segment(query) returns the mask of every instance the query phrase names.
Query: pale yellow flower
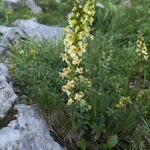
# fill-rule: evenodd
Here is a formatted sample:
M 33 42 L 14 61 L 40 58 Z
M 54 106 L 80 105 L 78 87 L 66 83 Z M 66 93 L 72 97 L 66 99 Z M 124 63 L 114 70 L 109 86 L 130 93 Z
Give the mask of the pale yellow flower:
M 73 80 L 70 81 L 69 82 L 68 80 L 67 85 L 69 88 L 70 89 L 75 87 L 75 81 Z
M 83 67 L 79 68 L 77 67 L 76 71 L 74 72 L 81 74 L 83 73 Z
M 78 93 L 76 93 L 74 98 L 75 100 L 79 101 L 84 97 L 84 93 L 82 92 Z
M 66 34 L 66 36 L 64 40 L 64 45 L 68 46 L 72 45 L 75 39 L 74 34 Z
M 79 39 L 83 39 L 83 38 L 87 33 L 88 32 L 82 31 L 79 33 Z
M 71 45 L 69 49 L 71 49 L 69 50 L 75 53 L 76 53 L 80 50 L 76 47 L 77 46 Z
M 116 108 L 123 108 L 125 105 L 125 103 L 121 100 L 116 104 Z
M 77 22 L 76 21 L 75 19 L 69 19 L 69 21 L 68 21 L 70 26 L 73 27 L 75 26 Z
M 82 60 L 82 59 L 75 58 L 74 60 L 73 58 L 72 64 L 75 65 L 79 65 Z
M 69 81 L 71 80 L 68 80 L 67 84 L 63 86 L 62 87 L 62 91 L 66 93 L 67 93 L 68 97 L 71 93 L 70 90 L 72 90 L 75 86 L 75 81 L 73 80 Z
M 67 85 L 63 85 L 65 86 L 62 86 L 62 91 L 68 95 L 69 96 L 71 94 L 70 90 L 69 90 Z
M 73 102 L 73 98 L 70 98 L 67 103 L 67 105 L 71 105 L 74 101 Z
M 80 29 L 80 27 L 78 26 L 76 27 L 75 28 L 75 33 L 77 33 Z
M 68 58 L 67 54 L 60 53 L 60 56 L 64 62 L 65 61 L 68 65 L 69 64 L 69 60 L 68 62 L 69 56 Z
M 83 54 L 84 52 L 85 54 L 86 50 L 87 44 L 82 44 L 84 43 L 80 42 L 78 44 L 80 48 L 80 52 L 81 50 Z
M 70 67 L 66 68 L 65 69 L 64 67 L 63 72 L 59 72 L 59 76 L 62 77 L 63 80 L 64 78 L 69 76 L 67 75 L 69 74 L 71 70 L 70 71 Z

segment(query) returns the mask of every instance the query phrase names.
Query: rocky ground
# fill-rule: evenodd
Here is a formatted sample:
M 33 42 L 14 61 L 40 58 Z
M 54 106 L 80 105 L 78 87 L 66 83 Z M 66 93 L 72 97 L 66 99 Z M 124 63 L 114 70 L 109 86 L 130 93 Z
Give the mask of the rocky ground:
M 13 85 L 10 78 L 7 67 L 4 63 L 0 63 L 0 150 L 36 150 L 61 150 L 63 149 L 59 144 L 55 142 L 51 136 L 44 120 L 40 118 L 37 108 L 34 106 L 30 106 L 22 104 L 17 104 L 16 101 L 18 99 L 13 89 Z M 19 20 L 15 21 L 10 27 L 0 26 L 0 56 L 1 60 L 7 57 L 7 53 L 11 44 L 15 43 L 18 38 L 26 40 L 31 39 L 42 41 L 46 40 L 55 42 L 59 40 L 63 36 L 63 32 L 62 28 L 56 27 L 51 27 L 37 23 L 36 19 L 32 19 L 28 20 Z M 26 0 L 24 4 L 29 5 L 30 10 L 36 13 L 43 11 L 32 1 Z M 13 8 L 20 0 L 13 1 L 15 0 L 4 0 L 5 7 L 8 7 L 10 4 Z M 34 8 L 30 8 L 31 4 Z

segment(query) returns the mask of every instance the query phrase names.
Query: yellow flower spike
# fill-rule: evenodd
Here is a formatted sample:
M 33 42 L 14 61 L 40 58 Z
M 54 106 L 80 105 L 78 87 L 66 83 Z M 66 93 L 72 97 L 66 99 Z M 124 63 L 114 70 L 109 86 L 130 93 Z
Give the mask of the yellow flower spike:
M 76 82 L 83 80 L 82 82 L 92 85 L 88 79 L 87 79 L 80 75 L 83 74 L 83 67 L 79 67 L 82 60 L 83 55 L 86 51 L 87 42 L 86 44 L 87 38 L 91 39 L 90 38 L 91 36 L 90 34 L 91 28 L 90 28 L 94 20 L 95 9 L 94 6 L 95 1 L 93 0 L 87 0 L 84 6 L 81 2 L 81 5 L 79 0 L 76 0 L 76 1 L 73 8 L 71 13 L 68 16 L 68 25 L 65 29 L 65 37 L 64 41 L 65 49 L 65 54 L 60 54 L 62 58 L 62 60 L 66 62 L 69 68 L 64 68 L 62 72 L 58 74 L 63 78 L 61 79 L 67 78 L 67 84 L 63 86 L 62 87 L 63 92 L 65 92 L 68 96 L 68 101 L 67 105 L 72 105 L 74 101 L 78 101 L 81 107 L 85 107 L 87 111 L 91 109 L 91 106 L 87 104 L 87 103 L 83 98 L 85 93 L 81 92 L 76 93 Z
M 148 54 L 146 45 L 144 41 L 143 34 L 142 35 L 139 31 L 137 36 L 137 40 L 136 44 L 137 42 L 137 46 L 136 50 L 137 54 L 145 60 L 147 61 L 148 59 Z

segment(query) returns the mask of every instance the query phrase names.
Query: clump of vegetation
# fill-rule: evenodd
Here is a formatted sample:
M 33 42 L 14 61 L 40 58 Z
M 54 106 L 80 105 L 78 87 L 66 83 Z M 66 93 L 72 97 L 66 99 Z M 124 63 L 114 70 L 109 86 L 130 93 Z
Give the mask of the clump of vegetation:
M 37 104 L 42 108 L 43 114 L 51 128 L 49 128 L 56 139 L 71 149 L 92 150 L 105 149 L 103 150 L 116 149 L 146 150 L 150 148 L 150 95 L 150 77 L 149 36 L 147 26 L 149 23 L 146 19 L 148 16 L 146 11 L 148 9 L 144 1 L 141 5 L 140 0 L 131 3 L 131 7 L 124 7 L 118 3 L 104 2 L 104 8 L 97 8 L 93 28 L 89 28 L 92 22 L 93 10 L 93 4 L 86 14 L 84 10 L 87 3 L 93 3 L 93 0 L 89 0 L 80 4 L 78 0 L 69 17 L 69 26 L 66 30 L 66 37 L 64 41 L 65 47 L 62 42 L 58 43 L 44 43 L 29 41 L 20 41 L 11 47 L 11 56 L 9 66 L 15 86 L 21 90 L 21 97 L 25 95 L 25 100 Z M 71 90 L 64 87 L 67 80 L 72 81 L 76 81 L 71 84 Z M 94 37 L 94 41 L 87 39 L 91 30 Z M 83 98 L 87 107 L 81 107 L 80 102 Z M 82 22 L 79 20 L 87 15 L 88 20 L 84 18 Z M 64 81 L 58 76 L 67 77 Z M 60 52 L 62 57 L 65 62 L 60 59 Z M 84 51 L 77 49 L 81 46 Z M 136 14 L 140 8 L 140 15 Z M 63 93 L 61 87 L 67 94 Z M 146 25 L 142 28 L 145 23 Z
M 66 24 L 66 15 L 70 12 L 73 2 L 71 1 L 66 2 L 66 1 L 59 2 L 59 3 L 55 1 L 51 0 L 43 0 L 37 1 L 37 4 L 42 7 L 43 12 L 39 14 L 34 14 L 24 6 L 18 4 L 15 9 L 9 8 L 5 9 L 3 5 L 1 0 L 0 1 L 0 24 L 4 24 L 8 25 L 14 21 L 18 19 L 25 19 L 36 18 L 38 22 L 43 24 L 50 25 L 65 26 Z
M 46 109 L 52 110 L 53 108 L 53 103 L 59 110 L 59 105 L 64 102 L 63 101 L 63 95 L 61 91 L 61 87 L 62 83 L 59 79 L 58 71 L 63 65 L 59 63 L 61 60 L 59 57 L 59 53 L 62 47 L 62 44 L 61 44 L 57 46 L 51 43 L 51 44 L 47 42 L 43 43 L 27 41 L 20 41 L 16 43 L 16 44 L 13 48 L 13 62 L 10 66 L 10 68 L 12 72 L 14 80 L 14 84 L 19 87 L 20 90 L 22 91 L 23 95 L 29 96 L 32 102 L 34 100 L 40 104 L 38 105 Z

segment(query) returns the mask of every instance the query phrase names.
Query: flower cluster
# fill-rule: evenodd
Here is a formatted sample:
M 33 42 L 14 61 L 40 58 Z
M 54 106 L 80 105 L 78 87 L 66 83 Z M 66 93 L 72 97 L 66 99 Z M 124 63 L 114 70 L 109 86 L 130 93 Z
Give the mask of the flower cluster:
M 124 97 L 122 96 L 116 104 L 115 107 L 119 109 L 120 108 L 124 108 L 126 104 L 131 104 L 132 102 L 131 101 L 131 97 Z
M 65 33 L 66 33 L 64 41 L 65 49 L 65 53 L 61 53 L 60 55 L 63 61 L 65 61 L 67 65 L 67 67 L 63 69 L 64 70 L 58 74 L 62 77 L 62 79 L 66 78 L 67 80 L 67 84 L 62 87 L 63 92 L 64 92 L 68 95 L 68 99 L 69 99 L 67 104 L 70 105 L 76 101 L 81 102 L 79 103 L 83 105 L 87 103 L 85 101 L 84 98 L 84 94 L 82 91 L 78 91 L 78 92 L 75 90 L 76 86 L 76 82 L 79 78 L 79 76 L 81 77 L 83 73 L 83 67 L 80 67 L 80 66 L 82 59 L 83 54 L 86 52 L 87 43 L 87 38 L 92 38 L 92 35 L 90 34 L 91 26 L 94 20 L 93 18 L 95 13 L 94 2 L 95 4 L 94 0 L 86 0 L 88 1 L 84 5 L 80 4 L 80 0 L 76 0 L 76 1 L 73 8 L 71 13 L 68 16 L 68 21 L 69 25 L 65 28 Z
M 146 45 L 144 41 L 143 34 L 139 32 L 138 31 L 137 38 L 137 46 L 136 51 L 141 58 L 143 59 L 144 57 L 144 60 L 148 60 L 148 54 Z
M 125 103 L 121 100 L 120 99 L 116 105 L 116 108 L 123 108 L 125 105 Z

